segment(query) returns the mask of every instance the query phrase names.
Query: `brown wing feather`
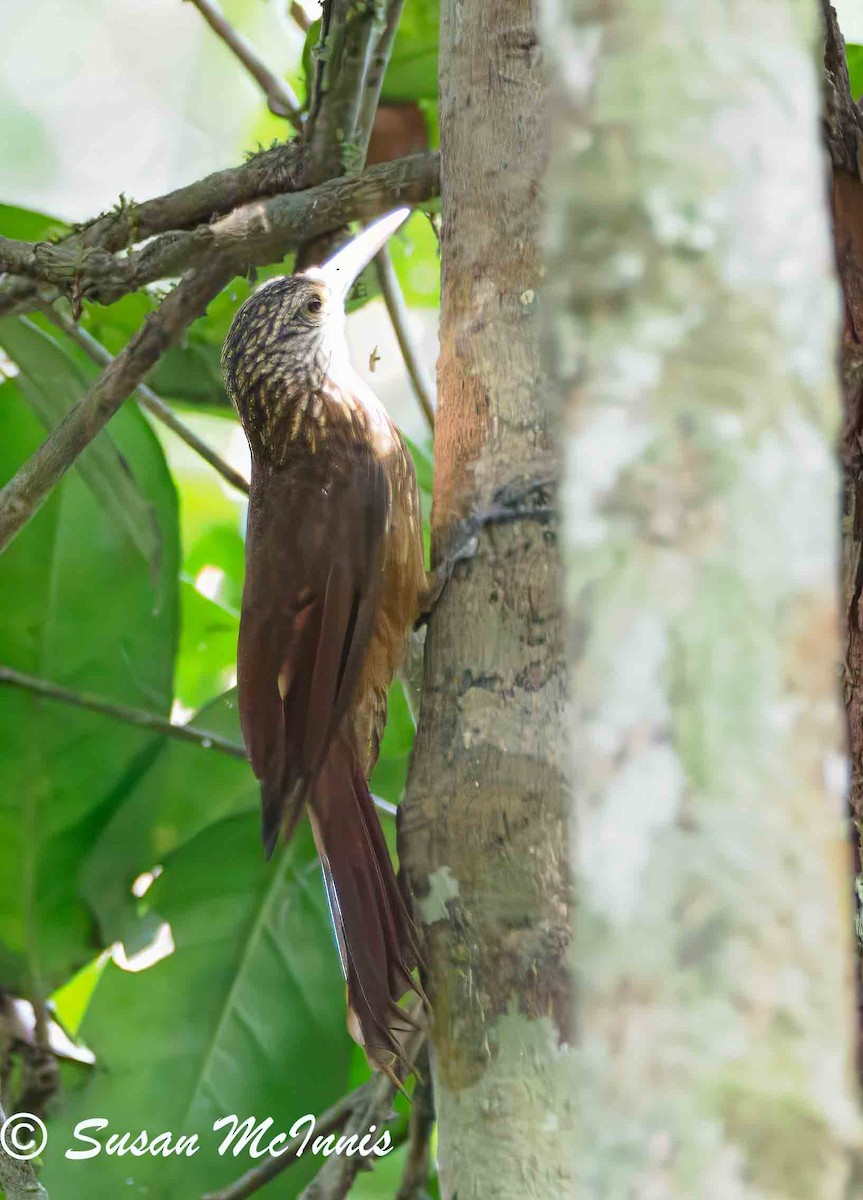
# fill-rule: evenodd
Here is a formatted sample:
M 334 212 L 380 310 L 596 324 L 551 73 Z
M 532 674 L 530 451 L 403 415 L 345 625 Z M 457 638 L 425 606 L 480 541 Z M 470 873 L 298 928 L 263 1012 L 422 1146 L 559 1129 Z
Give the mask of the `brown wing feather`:
M 383 549 L 389 489 L 381 465 L 358 446 L 351 460 L 326 453 L 304 454 L 280 469 L 254 472 L 247 546 L 247 568 L 238 652 L 238 687 L 241 724 L 255 774 L 262 780 L 264 841 L 270 853 L 284 821 L 291 828 L 325 759 L 326 752 L 356 690 L 380 599 Z

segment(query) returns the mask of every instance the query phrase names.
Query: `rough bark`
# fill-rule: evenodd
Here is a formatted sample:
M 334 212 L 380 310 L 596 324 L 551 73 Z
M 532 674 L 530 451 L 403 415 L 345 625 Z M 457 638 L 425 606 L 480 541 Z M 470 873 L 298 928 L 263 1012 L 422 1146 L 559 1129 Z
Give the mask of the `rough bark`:
M 852 98 L 845 56 L 845 46 L 831 6 L 824 5 L 827 28 L 825 55 L 825 130 L 833 168 L 831 193 L 835 256 L 844 299 L 844 324 L 842 344 L 842 372 L 844 411 L 842 447 L 845 472 L 843 550 L 843 598 L 847 619 L 847 640 L 845 668 L 845 698 L 848 720 L 851 763 L 851 808 L 859 827 L 863 817 L 863 629 L 859 603 L 863 588 L 863 431 L 863 114 Z
M 428 988 L 435 1011 L 433 1059 L 442 1197 L 558 1200 L 572 1189 L 572 1111 L 568 1101 L 569 984 L 565 961 L 569 932 L 569 895 L 560 754 L 563 699 L 556 537 L 552 527 L 530 515 L 487 525 L 476 558 L 457 571 L 432 617 L 427 640 L 421 720 L 401 827 L 400 852 L 424 935 Z M 545 158 L 542 74 L 528 0 L 445 0 L 441 15 L 440 70 L 443 231 L 443 271 L 433 535 L 438 552 L 449 544 L 457 516 L 493 502 L 528 509 L 547 498 L 535 485 L 553 475 L 536 299 L 541 271 L 538 243 L 539 193 Z
M 785 0 L 681 5 L 668 0 L 542 0 L 543 26 L 552 79 L 548 315 L 561 400 L 565 483 L 562 538 L 572 703 L 569 743 L 575 810 L 579 1059 L 579 1179 L 576 1197 L 839 1198 L 854 1190 L 861 1129 L 852 1069 L 852 1009 L 848 842 L 844 817 L 845 764 L 837 669 L 840 653 L 837 586 L 839 481 L 834 452 L 840 414 L 835 362 L 838 309 L 827 229 L 816 56 L 821 37 L 814 4 Z
M 860 614 L 863 591 L 863 390 L 863 113 L 852 97 L 846 59 L 845 44 L 832 6 L 822 0 L 826 34 L 824 62 L 825 137 L 832 164 L 831 197 L 835 258 L 844 300 L 844 320 L 841 353 L 843 396 L 842 460 L 844 469 L 842 551 L 842 604 L 846 631 L 844 689 L 851 771 L 849 802 L 857 833 L 853 836 L 855 873 L 860 874 L 860 831 L 863 826 L 863 621 Z M 863 1074 L 863 989 L 860 977 L 860 904 L 857 900 L 858 957 L 857 980 L 858 1012 L 857 1074 Z

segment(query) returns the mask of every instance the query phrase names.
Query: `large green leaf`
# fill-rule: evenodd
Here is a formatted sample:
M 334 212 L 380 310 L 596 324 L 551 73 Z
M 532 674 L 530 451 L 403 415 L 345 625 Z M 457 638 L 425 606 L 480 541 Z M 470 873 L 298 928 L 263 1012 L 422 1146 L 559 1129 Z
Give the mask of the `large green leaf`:
M 384 81 L 381 97 L 383 102 L 402 102 L 414 100 L 435 100 L 437 96 L 439 5 L 435 0 L 406 0 L 403 9 L 388 69 Z
M 158 583 L 119 514 L 101 503 L 75 470 L 69 472 L 40 511 L 0 557 L 0 664 L 132 706 L 167 712 L 172 701 L 172 669 L 177 636 L 177 572 L 178 542 L 176 496 L 158 443 L 143 416 L 128 405 L 112 421 L 111 434 L 147 504 L 158 517 L 162 568 Z M 80 863 L 124 791 L 148 760 L 155 743 L 144 731 L 86 711 L 35 697 L 24 690 L 0 688 L 0 983 L 26 992 L 47 993 L 93 956 L 92 921 L 76 890 Z M 8 479 L 43 440 L 44 431 L 13 380 L 0 386 L 0 482 Z
M 401 681 L 397 679 L 389 688 L 387 721 L 378 760 L 370 781 L 372 792 L 392 804 L 398 804 L 403 795 L 415 732 L 414 720 Z
M 153 906 L 171 928 L 175 952 L 140 974 L 128 974 L 110 964 L 100 981 L 80 1033 L 97 1056 L 98 1066 L 81 1088 L 69 1095 L 65 1112 L 52 1124 L 44 1179 L 52 1195 L 99 1199 L 125 1194 L 156 1198 L 194 1197 L 239 1175 L 253 1163 L 249 1155 L 217 1157 L 213 1121 L 232 1114 L 274 1119 L 273 1134 L 287 1129 L 303 1114 L 321 1112 L 345 1089 L 351 1050 L 345 1027 L 344 992 L 311 833 L 306 823 L 268 865 L 262 859 L 257 812 L 213 823 L 164 860 L 164 870 L 151 889 Z M 192 1158 L 97 1158 L 73 1163 L 62 1156 L 77 1121 L 97 1115 L 110 1121 L 109 1133 L 143 1129 L 200 1135 L 201 1151 Z M 292 1168 L 267 1194 L 292 1197 L 320 1163 L 311 1161 Z M 197 788 L 198 804 L 206 804 L 206 789 Z
M 190 582 L 184 581 L 181 586 L 182 624 L 181 642 L 177 662 L 175 693 L 178 700 L 188 708 L 198 708 L 209 698 L 225 690 L 236 677 L 236 659 L 239 617 L 237 612 L 200 593 Z
M 222 408 L 229 415 L 233 413 L 224 389 L 220 364 L 221 348 L 236 311 L 259 283 L 272 276 L 292 270 L 290 257 L 282 264 L 277 263 L 250 273 L 249 279 L 238 277 L 207 307 L 207 312 L 188 329 L 180 343 L 168 349 L 150 375 L 149 382 L 158 393 L 166 398 Z M 156 305 L 159 293 L 157 288 L 130 294 L 108 307 L 85 303 L 82 321 L 83 326 L 112 353 L 117 353 L 138 329 Z
M 48 433 L 57 426 L 86 390 L 89 381 L 63 348 L 50 336 L 24 318 L 0 319 L 0 345 L 19 369 L 19 385 L 21 390 Z M 158 574 L 161 563 L 161 537 L 158 516 L 148 497 L 143 493 L 115 441 L 109 425 L 78 457 L 74 466 L 103 505 L 111 511 L 149 563 L 154 574 Z
M 141 908 L 132 895 L 132 884 L 139 875 L 159 865 L 210 825 L 240 814 L 253 814 L 259 822 L 260 795 L 258 785 L 247 762 L 184 742 L 165 739 L 149 770 L 142 774 L 105 826 L 82 872 L 81 890 L 98 919 L 104 942 L 124 941 L 130 953 L 140 949 Z M 234 692 L 228 692 L 196 714 L 193 725 L 241 744 Z M 260 843 L 259 828 L 252 839 L 257 852 Z M 144 933 L 150 933 L 153 923 L 144 922 Z

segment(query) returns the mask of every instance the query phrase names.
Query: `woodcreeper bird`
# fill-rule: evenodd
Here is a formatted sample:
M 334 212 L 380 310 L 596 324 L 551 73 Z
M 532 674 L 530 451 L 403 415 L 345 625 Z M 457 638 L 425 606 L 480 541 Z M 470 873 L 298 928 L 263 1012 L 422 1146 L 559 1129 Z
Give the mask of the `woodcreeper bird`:
M 266 281 L 239 309 L 225 342 L 222 360 L 227 389 L 246 432 L 252 460 L 244 587 L 238 649 L 238 697 L 241 726 L 253 769 L 261 783 L 264 845 L 269 858 L 281 832 L 289 838 L 307 808 L 321 861 L 348 992 L 348 1027 L 374 1066 L 388 1068 L 400 1051 L 395 1036 L 406 1016 L 396 1003 L 414 984 L 411 973 L 418 959 L 412 923 L 393 868 L 368 785 L 384 727 L 388 688 L 428 593 L 415 469 L 405 443 L 380 401 L 350 366 L 345 327 L 345 301 L 355 278 L 410 213 L 404 208 L 374 223 L 320 267 Z

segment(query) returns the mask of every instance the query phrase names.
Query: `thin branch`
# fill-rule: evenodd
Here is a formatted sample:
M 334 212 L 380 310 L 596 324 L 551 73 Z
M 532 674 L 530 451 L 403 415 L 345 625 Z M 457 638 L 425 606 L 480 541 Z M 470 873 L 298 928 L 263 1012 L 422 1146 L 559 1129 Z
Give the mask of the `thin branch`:
M 237 759 L 246 760 L 247 754 L 244 747 L 218 734 L 186 725 L 175 724 L 156 714 L 109 701 L 91 694 L 75 691 L 42 679 L 30 676 L 5 666 L 0 666 L 0 685 L 14 686 L 50 700 L 101 714 L 117 720 L 175 740 L 191 743 L 203 749 L 212 750 Z
M 228 463 L 179 418 L 163 400 L 145 384 L 140 383 L 135 393 L 142 407 L 169 429 L 211 466 L 230 484 L 246 495 L 249 491 L 249 484 L 245 477 Z M 109 366 L 115 359 L 104 346 L 85 329 L 49 305 L 43 305 L 42 310 L 47 318 L 60 330 L 79 345 L 94 362 L 102 366 Z
M 430 1141 L 435 1122 L 435 1111 L 427 1046 L 424 1046 L 418 1059 L 419 1071 L 412 1098 L 409 1128 L 408 1151 L 403 1175 L 395 1200 L 428 1200 L 427 1188 L 430 1169 Z
M 294 1138 L 279 1155 L 269 1158 L 256 1167 L 252 1168 L 232 1184 L 222 1189 L 205 1195 L 201 1200 L 245 1200 L 274 1179 L 297 1160 L 297 1153 L 307 1138 L 307 1131 Z M 364 1103 L 372 1087 L 371 1080 L 340 1099 L 315 1121 L 314 1135 L 322 1137 L 341 1130 L 357 1108 Z
M 39 1182 L 31 1162 L 10 1157 L 0 1145 L 0 1189 L 5 1195 L 7 1200 L 48 1200 L 48 1194 Z M 2 1107 L 0 1107 L 0 1128 L 8 1128 L 7 1117 Z
M 186 742 L 237 759 L 248 761 L 247 751 L 244 746 L 220 735 L 186 724 L 175 724 L 156 714 L 109 701 L 92 694 L 76 691 L 37 677 L 33 677 L 9 667 L 0 665 L 0 688 L 4 685 L 17 687 L 56 702 L 98 713 L 127 724 L 133 725 L 174 740 Z M 374 794 L 372 798 L 376 807 L 388 816 L 393 816 L 398 808 Z
M 378 108 L 383 81 L 390 58 L 403 6 L 404 0 L 387 0 L 383 23 L 380 29 L 370 63 L 365 75 L 358 120 L 357 136 L 362 139 L 362 152 L 364 164 Z
M 168 230 L 189 228 L 223 214 L 258 197 L 296 190 L 299 185 L 302 159 L 300 142 L 296 140 L 259 152 L 242 165 L 218 172 L 159 197 L 137 204 L 122 198 L 114 209 L 79 227 L 59 243 L 80 267 L 88 251 L 97 248 L 113 253 Z M 14 275 L 0 284 L 0 316 L 29 311 L 38 306 L 39 297 L 31 280 Z M 0 271 L 12 269 L 4 265 L 4 255 L 16 253 L 7 240 L 0 239 Z M 56 294 L 41 299 L 54 300 Z
M 320 1171 L 301 1193 L 298 1200 L 343 1200 L 352 1186 L 361 1168 L 368 1163 L 359 1156 L 334 1155 L 327 1159 Z M 372 1089 L 366 1102 L 357 1106 L 345 1128 L 344 1137 L 361 1137 L 374 1125 L 379 1128 L 387 1122 L 397 1088 L 395 1082 L 382 1072 L 372 1083 Z
M 212 173 L 204 178 L 160 196 L 137 204 L 122 200 L 117 208 L 82 226 L 64 244 L 74 243 L 85 248 L 98 246 L 112 252 L 127 249 L 131 245 L 172 229 L 188 229 L 260 197 L 297 190 L 301 184 L 302 148 L 298 141 L 277 144 L 254 155 L 241 165 Z
M 435 388 L 426 371 L 425 366 L 411 335 L 409 324 L 410 318 L 388 249 L 384 247 L 377 255 L 375 263 L 381 290 L 408 374 L 430 430 L 434 432 L 435 410 Z
M 387 0 L 382 14 L 376 0 L 325 0 L 318 43 L 317 68 L 310 105 L 303 179 L 308 187 L 341 175 L 359 173 L 364 167 L 384 74 L 390 54 L 403 0 Z M 320 261 L 333 251 L 340 238 L 340 234 L 326 238 L 310 238 L 298 249 L 297 262 L 301 268 Z
M 0 266 L 4 271 L 9 273 L 28 276 L 33 275 L 35 267 L 34 258 L 38 246 L 6 237 L 0 236 Z
M 362 170 L 365 159 L 365 147 L 359 120 L 367 74 L 382 25 L 374 0 L 334 0 L 326 34 L 322 31 L 320 90 L 309 136 L 304 178 L 307 184 L 313 185 L 346 172 Z
M 298 130 L 302 128 L 301 108 L 298 98 L 289 84 L 278 76 L 265 64 L 249 41 L 228 22 L 218 5 L 212 0 L 191 0 L 211 28 L 230 49 L 263 91 L 271 112 L 278 116 L 287 118 Z
M 342 173 L 361 170 L 364 164 L 385 71 L 404 0 L 387 0 L 383 20 L 376 0 L 333 0 L 322 26 L 320 60 L 322 66 L 316 84 L 305 174 L 306 184 L 316 184 Z
M 0 552 L 35 514 L 66 471 L 135 389 L 162 354 L 203 311 L 236 272 L 232 262 L 226 255 L 217 255 L 204 265 L 189 272 L 101 375 L 92 387 L 0 492 Z
M 308 14 L 301 4 L 297 0 L 293 0 L 289 5 L 289 13 L 291 18 L 303 33 L 307 33 L 311 26 L 312 22 Z
M 404 1039 L 404 1059 L 390 1076 L 383 1072 L 342 1099 L 315 1121 L 315 1136 L 323 1136 L 343 1129 L 345 1137 L 366 1135 L 373 1124 L 379 1128 L 390 1119 L 395 1092 L 413 1068 L 425 1042 L 426 1032 L 420 1025 L 425 1010 L 419 1000 L 411 1009 L 410 1018 L 416 1025 Z M 300 1195 L 299 1200 L 343 1200 L 365 1160 L 358 1154 L 352 1156 L 333 1154 L 325 1163 L 321 1170 Z M 254 1167 L 229 1187 L 205 1196 L 201 1200 L 244 1200 L 268 1184 L 297 1160 L 297 1152 L 304 1140 L 304 1135 L 293 1140 L 281 1154 Z
M 226 250 L 239 269 L 276 262 L 301 243 L 357 220 L 371 220 L 399 204 L 420 204 L 439 192 L 439 161 L 436 153 L 423 153 L 380 164 L 359 175 L 339 178 L 302 192 L 281 194 L 242 205 L 213 223 L 187 231 L 174 231 L 158 236 L 141 249 L 127 256 L 115 256 L 98 247 L 84 252 L 76 245 L 0 241 L 0 271 L 13 262 L 36 278 L 106 305 L 149 283 L 177 275 L 208 260 L 215 253 Z M 0 315 L 9 310 L 0 304 Z

